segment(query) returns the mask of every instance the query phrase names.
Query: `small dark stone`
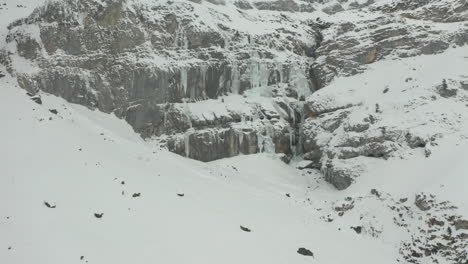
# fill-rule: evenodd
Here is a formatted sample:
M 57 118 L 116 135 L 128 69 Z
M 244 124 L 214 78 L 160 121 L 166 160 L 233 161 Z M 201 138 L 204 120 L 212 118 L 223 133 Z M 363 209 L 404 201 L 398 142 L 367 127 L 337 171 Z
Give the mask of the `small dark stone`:
M 84 258 L 84 256 L 82 256 L 81 255 L 80 260 L 83 260 Z
M 178 193 L 177 195 L 180 197 L 184 197 L 184 193 Z
M 8 250 L 11 250 L 12 249 L 11 245 L 9 248 L 8 246 Z
M 398 201 L 400 201 L 400 203 L 404 203 L 409 199 L 407 198 L 402 198 Z
M 386 87 L 385 88 L 383 91 L 384 94 L 388 92 L 389 91 L 389 87 L 388 86 Z
M 134 193 L 132 196 L 133 198 L 140 197 L 141 193 Z
M 45 201 L 44 200 L 44 205 L 49 208 L 53 208 L 51 209 L 56 208 L 56 205 L 52 205 Z
M 372 194 L 380 198 L 380 193 L 375 189 L 371 189 L 371 194 Z
M 240 228 L 241 230 L 246 232 L 250 232 L 252 231 L 248 228 L 241 225 Z
M 302 247 L 298 249 L 297 253 L 298 253 L 305 256 L 310 256 L 314 257 L 313 251 L 312 253 L 310 250 L 309 250 L 305 248 Z
M 100 213 L 94 213 L 94 216 L 97 218 L 102 218 L 103 217 L 103 213 L 98 214 Z
M 287 195 L 285 196 L 290 197 L 290 194 L 288 193 L 285 194 Z
M 34 102 L 35 102 L 40 105 L 42 104 L 42 101 L 40 97 L 36 96 L 31 98 Z
M 360 234 L 362 231 L 362 226 L 358 226 L 354 227 L 351 227 L 351 229 L 352 229 L 358 234 Z
M 54 114 L 58 114 L 58 111 L 55 109 L 49 109 L 50 112 Z
M 124 185 L 125 183 L 125 181 L 121 181 L 121 184 Z

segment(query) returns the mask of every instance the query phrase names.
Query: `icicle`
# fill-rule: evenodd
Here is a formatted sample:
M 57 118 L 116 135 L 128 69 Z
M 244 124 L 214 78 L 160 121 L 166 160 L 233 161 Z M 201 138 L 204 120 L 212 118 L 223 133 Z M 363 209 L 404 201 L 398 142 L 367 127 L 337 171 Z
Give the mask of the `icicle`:
M 178 27 L 175 33 L 175 37 L 174 42 L 175 47 L 180 47 L 179 44 L 182 40 L 182 48 L 184 49 L 188 49 L 188 39 L 186 35 L 186 33 L 183 27 Z
M 200 67 L 201 75 L 201 79 L 202 95 L 203 99 L 207 99 L 206 92 L 206 79 L 207 65 L 201 65 Z
M 190 111 L 187 101 L 185 101 L 184 109 L 183 111 L 188 123 L 190 128 L 192 128 L 192 123 L 190 115 Z
M 224 35 L 224 49 L 228 50 L 230 46 L 230 42 L 229 37 L 227 34 L 225 37 Z
M 192 128 L 189 128 L 184 134 L 185 151 L 186 157 L 189 157 L 190 153 L 190 136 L 196 131 Z
M 231 78 L 231 92 L 235 94 L 239 94 L 240 86 L 240 75 L 238 67 L 237 61 L 233 61 L 232 63 Z
M 187 71 L 186 67 L 182 66 L 180 69 L 180 83 L 183 90 L 184 96 L 184 97 L 186 96 L 188 80 L 187 77 Z
M 283 65 L 282 63 L 278 63 L 277 65 L 276 63 L 276 67 L 280 75 L 280 80 L 278 80 L 279 83 L 283 83 L 285 82 L 283 78 Z
M 288 108 L 289 114 L 292 120 L 293 127 L 296 123 L 296 120 L 295 111 L 293 107 L 291 107 L 291 105 L 289 101 L 289 100 L 286 99 L 285 101 Z
M 306 97 L 311 94 L 311 92 L 309 86 L 307 77 L 305 75 L 305 71 L 298 62 L 293 66 L 292 75 L 292 82 L 296 88 L 299 97 Z
M 239 141 L 239 145 L 242 145 L 243 141 L 244 133 L 241 131 L 238 132 Z
M 186 34 L 185 29 L 183 32 L 183 47 L 184 49 L 188 49 L 188 38 Z
M 295 153 L 294 148 L 294 144 L 295 138 L 294 129 L 290 127 L 289 130 L 289 141 L 290 149 L 293 153 L 294 155 Z

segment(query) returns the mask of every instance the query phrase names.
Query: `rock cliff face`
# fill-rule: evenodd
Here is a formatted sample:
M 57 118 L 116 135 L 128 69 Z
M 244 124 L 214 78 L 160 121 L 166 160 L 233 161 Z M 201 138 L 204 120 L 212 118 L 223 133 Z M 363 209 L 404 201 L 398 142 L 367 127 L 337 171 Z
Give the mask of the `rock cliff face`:
M 0 61 L 17 80 L 21 87 L 31 92 L 44 91 L 64 98 L 69 101 L 114 114 L 126 120 L 142 137 L 155 140 L 173 152 L 195 159 L 207 161 L 238 155 L 268 151 L 281 153 L 287 163 L 295 154 L 311 161 L 309 166 L 322 170 L 326 178 L 339 189 L 347 188 L 363 167 L 357 162 L 348 162 L 363 157 L 388 158 L 403 147 L 418 148 L 427 146 L 436 136 L 419 137 L 407 129 L 394 129 L 378 122 L 383 119 L 379 103 L 373 102 L 339 101 L 322 91 L 338 76 L 350 76 L 362 73 L 373 63 L 383 59 L 394 60 L 425 54 L 437 54 L 451 47 L 468 44 L 468 6 L 465 0 L 384 1 L 280 0 L 273 1 L 247 0 L 140 1 L 136 0 L 64 0 L 48 2 L 30 15 L 11 24 L 5 46 L 0 52 Z M 355 109 L 371 106 L 375 108 L 357 116 Z M 453 81 L 455 89 L 461 89 L 466 80 Z
M 205 112 L 192 113 L 188 110 L 198 102 L 218 100 L 230 94 L 239 95 L 251 91 L 264 90 L 267 97 L 289 97 L 293 101 L 302 100 L 318 88 L 309 76 L 315 50 L 321 39 L 317 24 L 305 19 L 297 19 L 279 12 L 269 13 L 257 17 L 232 5 L 226 6 L 223 1 L 159 1 L 151 4 L 140 1 L 71 1 L 53 1 L 38 9 L 30 16 L 11 24 L 7 42 L 10 47 L 3 51 L 2 60 L 12 74 L 16 75 L 21 86 L 31 92 L 40 90 L 60 96 L 71 102 L 81 104 L 107 112 L 112 112 L 125 119 L 144 137 L 171 135 L 167 142 L 170 149 L 178 153 L 192 153 L 190 157 L 206 161 L 244 153 L 254 153 L 262 149 L 257 140 L 268 126 L 274 127 L 277 151 L 291 154 L 288 132 L 284 124 L 278 127 L 269 124 L 248 124 L 249 128 L 235 128 L 231 126 L 244 120 L 283 118 L 284 111 L 279 108 L 270 116 L 266 117 L 264 106 L 256 102 L 243 105 L 251 110 L 248 114 L 241 114 L 227 103 L 223 113 L 210 112 L 209 105 Z M 279 1 L 275 6 L 280 9 L 287 8 L 295 1 Z M 22 60 L 36 70 L 28 71 L 16 66 Z M 190 144 L 181 144 L 180 137 L 186 137 Z M 291 106 L 287 105 L 286 112 L 291 112 Z M 192 145 L 191 151 L 184 149 Z M 281 146 L 286 141 L 288 147 Z M 241 2 L 234 3 L 242 6 Z

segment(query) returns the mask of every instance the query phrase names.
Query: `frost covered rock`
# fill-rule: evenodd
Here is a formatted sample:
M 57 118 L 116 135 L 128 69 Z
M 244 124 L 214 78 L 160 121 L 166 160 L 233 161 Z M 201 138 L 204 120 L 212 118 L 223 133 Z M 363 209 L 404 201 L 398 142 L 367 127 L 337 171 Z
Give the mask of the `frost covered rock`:
M 460 69 L 455 71 L 444 69 L 441 63 L 436 55 L 421 57 L 420 61 L 412 59 L 406 59 L 377 63 L 374 69 L 352 77 L 338 79 L 333 83 L 309 96 L 304 105 L 304 119 L 300 135 L 303 158 L 310 161 L 325 174 L 325 179 L 339 189 L 347 188 L 365 169 L 366 159 L 380 159 L 403 158 L 407 155 L 421 155 L 428 157 L 435 151 L 439 140 L 447 133 L 461 133 L 466 120 L 465 109 L 467 94 L 462 85 L 467 76 L 462 73 L 462 68 L 467 67 L 466 61 L 457 57 L 467 49 L 460 48 L 459 53 L 454 52 L 452 59 L 447 59 L 447 63 L 455 63 Z M 409 73 L 412 77 L 420 73 L 427 77 L 423 81 L 418 81 L 405 75 Z M 446 74 L 453 77 L 441 82 Z M 392 85 L 385 85 L 381 80 L 388 80 Z

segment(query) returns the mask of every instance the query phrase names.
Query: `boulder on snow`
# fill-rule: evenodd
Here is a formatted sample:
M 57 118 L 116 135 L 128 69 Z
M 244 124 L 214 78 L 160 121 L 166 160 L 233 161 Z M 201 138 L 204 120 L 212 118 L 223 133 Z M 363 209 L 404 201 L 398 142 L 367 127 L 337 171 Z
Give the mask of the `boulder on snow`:
M 432 207 L 427 199 L 427 196 L 424 194 L 417 194 L 415 197 L 415 204 L 420 210 L 425 211 L 426 211 L 432 208 Z
M 250 232 L 252 231 L 248 228 L 241 225 L 240 224 L 240 229 L 245 232 Z
M 297 252 L 299 254 L 306 256 L 310 256 L 314 257 L 314 256 L 313 252 L 303 247 L 302 247 L 298 249 Z
M 44 201 L 44 205 L 49 208 L 53 209 L 56 208 L 56 205 L 52 205 L 46 201 Z
M 99 219 L 100 218 L 102 218 L 104 214 L 105 213 L 94 213 L 94 216 Z

